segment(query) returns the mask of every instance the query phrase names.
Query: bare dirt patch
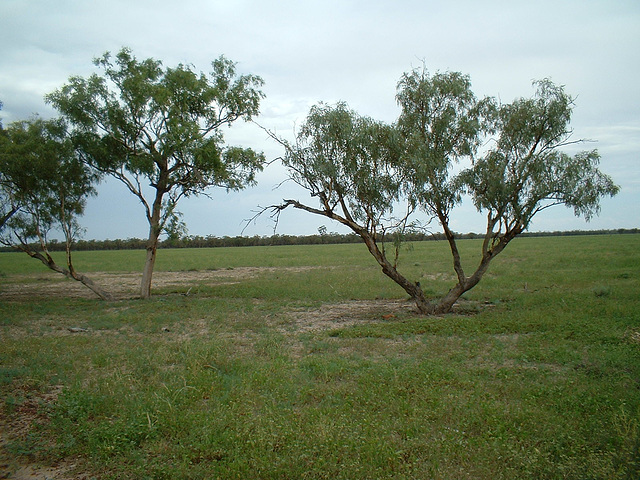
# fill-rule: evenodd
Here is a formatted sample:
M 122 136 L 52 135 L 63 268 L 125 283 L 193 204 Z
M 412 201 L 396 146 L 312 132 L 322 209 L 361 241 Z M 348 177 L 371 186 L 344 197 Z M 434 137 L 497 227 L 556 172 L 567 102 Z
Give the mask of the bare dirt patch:
M 287 315 L 289 322 L 296 330 L 310 332 L 350 326 L 374 321 L 387 320 L 392 320 L 396 317 L 417 312 L 416 306 L 412 302 L 405 300 L 354 300 L 347 302 L 332 304 L 326 304 L 314 309 L 298 309 L 290 311 Z
M 411 315 L 421 315 L 412 299 L 400 299 L 354 300 L 346 302 L 331 304 L 325 304 L 317 308 L 308 308 L 291 310 L 287 315 L 290 323 L 295 326 L 298 331 L 318 331 L 335 328 L 340 328 L 375 321 L 387 320 L 393 321 L 400 317 Z M 496 306 L 488 302 L 478 302 L 461 299 L 453 306 L 452 315 L 472 315 L 484 309 Z
M 247 279 L 256 277 L 264 273 L 295 273 L 322 267 L 239 267 L 231 269 L 222 270 L 186 271 L 170 272 L 162 271 L 155 272 L 153 278 L 153 289 L 175 288 L 187 292 L 190 288 L 198 285 L 209 286 L 235 284 Z M 95 294 L 79 282 L 71 280 L 52 272 L 46 272 L 30 275 L 14 275 L 0 286 L 0 300 L 23 300 L 34 297 L 45 298 L 98 298 Z M 139 294 L 141 274 L 137 272 L 131 273 L 92 272 L 88 275 L 95 283 L 112 293 L 118 300 L 136 298 Z

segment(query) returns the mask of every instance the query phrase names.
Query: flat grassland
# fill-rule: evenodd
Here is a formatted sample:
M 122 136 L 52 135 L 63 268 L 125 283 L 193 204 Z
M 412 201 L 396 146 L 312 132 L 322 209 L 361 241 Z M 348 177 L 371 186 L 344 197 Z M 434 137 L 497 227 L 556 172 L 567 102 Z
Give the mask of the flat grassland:
M 24 254 L 0 253 L 0 478 L 201 479 L 639 479 L 640 475 L 640 235 L 517 238 L 494 263 L 483 281 L 460 301 L 452 315 L 420 317 L 401 289 L 384 276 L 362 245 L 332 245 L 159 250 L 152 300 L 135 299 L 144 257 L 143 251 L 77 252 L 75 267 L 115 293 L 118 300 L 105 304 L 83 286 L 46 270 Z M 401 256 L 401 268 L 431 295 L 442 295 L 454 282 L 446 242 L 413 243 Z M 470 255 L 468 269 L 477 261 L 478 240 L 461 241 L 462 254 Z

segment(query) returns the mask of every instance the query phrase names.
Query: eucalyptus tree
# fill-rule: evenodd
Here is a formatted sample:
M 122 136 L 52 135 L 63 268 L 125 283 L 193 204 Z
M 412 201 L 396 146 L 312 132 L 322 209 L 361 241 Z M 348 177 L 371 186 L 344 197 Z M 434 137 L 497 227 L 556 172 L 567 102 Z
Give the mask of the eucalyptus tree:
M 559 86 L 547 79 L 534 82 L 537 91 L 531 99 L 522 98 L 499 108 L 497 114 L 497 136 L 494 147 L 460 174 L 456 180 L 462 191 L 470 194 L 478 211 L 486 214 L 487 222 L 481 250 L 481 259 L 475 271 L 469 276 L 465 276 L 453 235 L 447 235 L 452 251 L 458 283 L 447 295 L 449 304 L 477 284 L 495 256 L 502 252 L 510 241 L 528 228 L 535 215 L 553 206 L 560 205 L 573 209 L 575 215 L 584 217 L 588 221 L 600 212 L 600 198 L 617 195 L 619 188 L 610 177 L 599 170 L 600 155 L 597 150 L 581 151 L 572 155 L 562 151 L 562 147 L 584 141 L 571 139 L 573 132 L 569 125 L 575 100 Z
M 537 83 L 538 88 L 533 99 L 519 99 L 508 105 L 499 105 L 491 98 L 476 99 L 467 76 L 453 72 L 430 75 L 423 69 L 405 73 L 398 84 L 397 99 L 401 112 L 397 122 L 390 126 L 359 116 L 342 104 L 332 107 L 321 105 L 312 108 L 294 143 L 278 140 L 286 149 L 284 161 L 291 179 L 308 190 L 319 202 L 319 206 L 308 205 L 297 200 L 289 200 L 272 207 L 277 215 L 289 206 L 333 219 L 347 226 L 362 238 L 384 273 L 404 289 L 424 314 L 448 313 L 461 295 L 478 284 L 491 262 L 511 240 L 526 229 L 535 215 L 553 205 L 564 204 L 588 220 L 599 211 L 599 200 L 606 195 L 616 195 L 618 188 L 611 179 L 597 169 L 599 156 L 595 150 L 570 156 L 559 149 L 571 142 L 569 124 L 574 101 L 563 89 L 546 80 Z M 450 248 L 457 282 L 441 299 L 428 299 L 419 282 L 408 279 L 398 269 L 398 249 L 385 249 L 384 234 L 393 231 L 399 234 L 410 225 L 410 218 L 422 218 L 423 223 L 435 220 L 440 224 Z M 465 193 L 470 195 L 479 211 L 486 213 L 488 219 L 479 264 L 469 276 L 465 271 L 451 223 L 451 216 Z M 402 214 L 394 214 L 401 206 Z
M 40 261 L 50 269 L 82 283 L 103 299 L 111 301 L 112 295 L 97 285 L 89 278 L 75 269 L 72 260 L 72 246 L 81 230 L 77 218 L 83 214 L 87 197 L 95 193 L 94 185 L 99 176 L 80 161 L 76 148 L 68 135 L 65 123 L 61 119 L 47 120 L 35 118 L 28 121 L 14 122 L 0 133 L 0 189 L 8 205 L 3 205 L 3 210 L 13 213 L 5 216 L 0 243 L 20 250 Z M 48 246 L 50 232 L 55 229 L 61 232 L 65 237 L 66 266 L 59 265 L 50 254 Z
M 177 224 L 178 202 L 182 197 L 206 195 L 210 187 L 221 187 L 227 190 L 239 190 L 255 182 L 255 174 L 263 168 L 264 155 L 247 148 L 225 146 L 222 128 L 240 120 L 248 121 L 260 112 L 262 78 L 252 75 L 237 75 L 234 63 L 222 56 L 213 62 L 210 74 L 196 73 L 191 66 L 180 64 L 174 68 L 164 68 L 161 62 L 155 59 L 137 60 L 129 49 L 124 48 L 113 58 L 108 52 L 93 62 L 102 70 L 101 75 L 95 73 L 88 78 L 72 77 L 66 85 L 46 97 L 73 125 L 77 138 L 82 147 L 84 161 L 96 169 L 117 179 L 142 203 L 149 228 L 146 258 L 141 285 L 141 298 L 149 297 L 159 237 L 168 226 Z
M 312 107 L 294 142 L 271 136 L 286 148 L 283 163 L 289 171 L 290 179 L 304 188 L 319 201 L 319 206 L 312 206 L 293 199 L 285 200 L 283 204 L 274 207 L 276 217 L 289 206 L 332 219 L 348 227 L 361 238 L 384 272 L 400 285 L 415 298 L 420 298 L 422 291 L 397 272 L 397 248 L 393 256 L 389 255 L 384 243 L 379 241 L 390 231 L 398 232 L 406 228 L 410 210 L 401 218 L 393 218 L 394 203 L 400 199 L 401 179 L 397 163 L 400 153 L 397 131 L 393 127 L 359 115 L 342 102 L 333 107 L 324 103 Z
M 452 211 L 462 200 L 462 190 L 454 170 L 476 160 L 478 149 L 494 130 L 495 102 L 489 98 L 478 99 L 472 91 L 470 78 L 458 72 L 435 73 L 432 77 L 423 67 L 404 74 L 398 84 L 396 98 L 401 110 L 396 126 L 400 133 L 402 152 L 399 164 L 404 178 L 403 191 L 412 206 L 427 215 L 428 221 L 437 220 L 450 244 L 454 262 L 454 269 L 458 274 L 460 267 L 460 258 L 453 231 L 450 226 Z M 442 313 L 450 311 L 454 303 L 465 290 L 456 295 L 459 291 L 454 288 L 443 298 L 433 302 L 424 299 L 420 296 L 413 296 L 421 313 Z
M 0 171 L 0 232 L 2 232 L 4 226 L 7 222 L 18 210 L 16 204 L 11 195 L 11 189 L 6 188 L 11 184 L 9 183 L 4 172 Z M 3 127 L 2 120 L 0 116 L 0 141 L 6 141 L 7 135 Z M 0 100 L 0 110 L 2 109 L 3 105 Z

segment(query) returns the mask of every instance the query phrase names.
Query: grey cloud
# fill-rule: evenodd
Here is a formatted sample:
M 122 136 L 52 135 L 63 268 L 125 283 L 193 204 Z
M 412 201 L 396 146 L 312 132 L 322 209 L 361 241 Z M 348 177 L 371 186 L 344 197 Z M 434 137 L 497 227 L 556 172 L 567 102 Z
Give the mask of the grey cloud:
M 408 0 L 346 1 L 185 0 L 180 2 L 159 0 L 93 2 L 82 0 L 1 0 L 0 5 L 0 99 L 5 105 L 0 114 L 5 124 L 39 111 L 44 117 L 56 114 L 43 102 L 43 95 L 62 85 L 70 75 L 87 75 L 94 71 L 91 58 L 129 45 L 140 59 L 151 55 L 169 65 L 187 62 L 206 72 L 211 61 L 222 54 L 237 62 L 239 71 L 261 75 L 267 81 L 260 123 L 288 138 L 304 118 L 310 106 L 317 102 L 344 100 L 361 113 L 392 122 L 398 113 L 394 98 L 396 83 L 402 73 L 425 62 L 429 70 L 459 70 L 470 75 L 477 94 L 500 97 L 503 102 L 532 94 L 531 80 L 550 77 L 577 97 L 573 124 L 578 137 L 597 138 L 604 165 L 622 186 L 624 194 L 603 205 L 603 217 L 583 227 L 594 228 L 611 223 L 612 212 L 631 211 L 629 204 L 640 204 L 637 163 L 640 93 L 636 83 L 640 75 L 640 3 L 634 0 L 599 2 L 543 0 L 534 2 L 452 0 L 448 2 Z M 234 236 L 242 230 L 232 222 L 213 221 L 211 211 L 224 212 L 224 218 L 246 218 L 251 201 L 266 205 L 280 199 L 283 193 L 271 190 L 282 170 L 266 171 L 258 187 L 232 197 L 216 192 L 217 207 L 205 200 L 185 202 L 182 206 L 192 232 Z M 140 205 L 122 200 L 125 190 L 113 195 L 115 187 L 102 186 L 101 195 L 91 201 L 84 221 L 88 238 L 108 235 L 92 218 L 96 209 L 108 208 L 112 213 L 111 238 L 145 234 L 127 216 Z M 271 159 L 282 153 L 257 126 L 244 126 L 224 131 L 231 143 L 241 143 L 265 151 Z M 564 223 L 573 225 L 572 212 L 561 209 L 547 212 L 533 226 L 538 230 Z M 297 217 L 287 233 L 314 233 L 317 220 Z M 637 227 L 640 223 L 640 212 L 617 219 L 619 227 Z M 477 220 L 464 210 L 458 228 L 464 231 Z M 264 226 L 247 234 L 271 232 Z

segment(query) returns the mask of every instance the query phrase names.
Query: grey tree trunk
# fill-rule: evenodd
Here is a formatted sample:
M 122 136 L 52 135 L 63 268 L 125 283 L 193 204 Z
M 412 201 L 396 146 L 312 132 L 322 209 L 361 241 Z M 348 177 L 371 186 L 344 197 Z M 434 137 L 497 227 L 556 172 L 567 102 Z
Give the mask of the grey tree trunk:
M 162 228 L 161 222 L 162 206 L 162 200 L 164 195 L 166 182 L 166 173 L 160 175 L 160 180 L 156 189 L 156 193 L 150 214 L 147 217 L 149 224 L 149 234 L 146 247 L 146 258 L 142 276 L 140 297 L 147 300 L 151 295 L 151 288 L 153 272 L 155 264 L 158 243 Z
M 383 273 L 393 280 L 397 284 L 405 290 L 414 301 L 420 313 L 425 314 L 433 314 L 435 307 L 432 303 L 427 300 L 422 289 L 419 284 L 410 281 L 396 270 L 394 265 L 389 262 L 385 255 L 379 248 L 374 238 L 366 232 L 360 231 L 359 233 L 370 252 L 382 268 Z
M 83 274 L 74 271 L 70 278 L 72 278 L 80 282 L 92 291 L 102 299 L 106 301 L 113 301 L 114 299 L 113 295 L 109 292 L 100 287 L 93 282 L 90 278 Z
M 150 238 L 146 251 L 146 257 L 141 284 L 141 292 L 140 294 L 141 298 L 146 299 L 150 298 L 151 292 L 152 277 L 155 264 L 157 249 L 157 238 L 154 243 Z

